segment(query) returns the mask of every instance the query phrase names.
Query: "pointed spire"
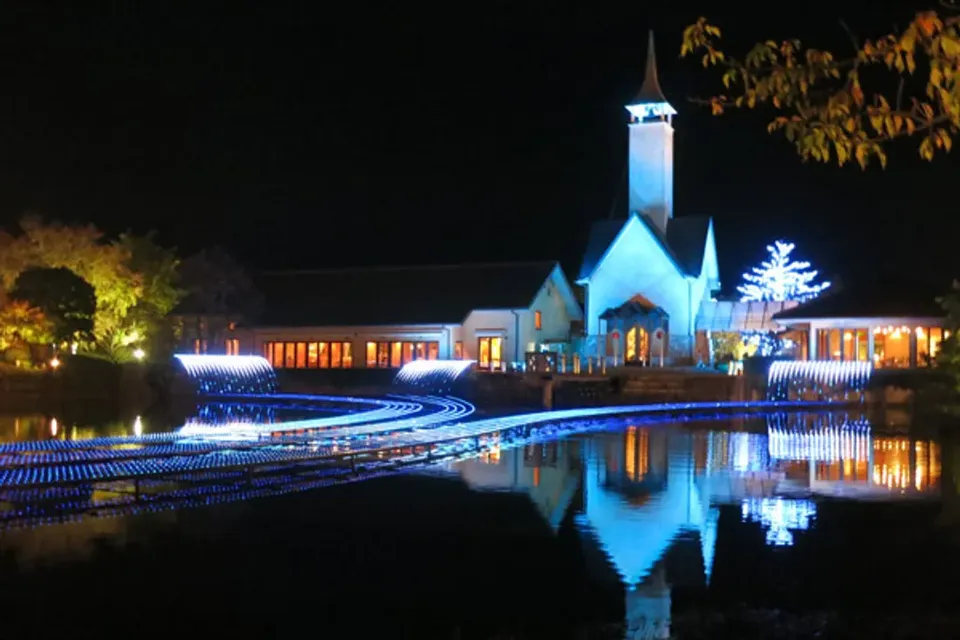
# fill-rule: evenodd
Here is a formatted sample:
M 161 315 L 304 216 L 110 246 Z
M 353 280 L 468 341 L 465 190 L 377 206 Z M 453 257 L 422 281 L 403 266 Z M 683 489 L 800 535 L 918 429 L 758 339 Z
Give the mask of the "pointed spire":
M 654 39 L 654 32 L 650 29 L 648 44 L 648 49 L 645 64 L 645 74 L 643 83 L 634 103 L 640 104 L 649 103 L 666 103 L 667 101 L 659 84 L 656 61 Z
M 659 84 L 655 53 L 654 34 L 650 29 L 648 43 L 648 49 L 645 64 L 645 73 L 644 80 L 637 95 L 627 108 L 636 117 L 641 120 L 653 116 L 669 116 L 677 113 L 667 100 Z

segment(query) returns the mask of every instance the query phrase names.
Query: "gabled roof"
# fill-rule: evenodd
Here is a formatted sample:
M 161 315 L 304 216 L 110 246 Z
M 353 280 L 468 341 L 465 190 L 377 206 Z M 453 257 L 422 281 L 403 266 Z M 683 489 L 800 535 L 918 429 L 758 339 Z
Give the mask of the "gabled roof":
M 949 291 L 903 277 L 887 278 L 863 281 L 835 291 L 829 290 L 815 299 L 792 309 L 776 314 L 773 319 L 782 324 L 786 321 L 795 320 L 853 318 L 893 318 L 897 317 L 934 318 L 946 318 L 946 312 L 936 299 Z
M 699 276 L 702 269 L 706 244 L 711 218 L 707 216 L 671 218 L 667 224 L 667 243 L 673 251 L 681 267 L 687 275 Z
M 447 324 L 460 324 L 471 311 L 479 309 L 515 309 L 528 308 L 547 279 L 558 266 L 557 262 L 533 262 L 411 267 L 342 269 L 309 271 L 266 272 L 257 278 L 257 285 L 265 300 L 263 315 L 258 324 L 262 326 L 353 326 Z
M 656 238 L 660 247 L 676 266 L 681 274 L 698 278 L 702 269 L 707 237 L 711 219 L 707 217 L 691 217 L 671 219 L 667 224 L 667 232 L 666 236 L 644 215 L 632 214 L 626 219 L 603 220 L 593 224 L 589 232 L 587 246 L 578 277 L 578 282 L 590 278 L 620 233 L 630 220 L 636 216 Z

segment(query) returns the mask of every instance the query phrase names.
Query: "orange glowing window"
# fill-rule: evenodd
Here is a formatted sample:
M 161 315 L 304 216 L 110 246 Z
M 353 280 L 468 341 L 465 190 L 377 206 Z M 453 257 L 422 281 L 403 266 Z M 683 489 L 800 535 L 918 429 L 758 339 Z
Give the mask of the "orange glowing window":
M 352 368 L 353 366 L 352 343 L 348 342 L 344 342 L 342 350 L 342 364 L 343 368 Z
M 375 368 L 377 365 L 377 342 L 368 341 L 366 344 L 365 365 L 368 368 Z
M 284 368 L 295 368 L 295 343 L 284 343 L 284 351 L 285 355 L 284 360 Z
M 542 330 L 542 314 L 540 310 L 534 310 L 534 328 L 537 330 Z
M 307 354 L 307 368 L 318 368 L 318 345 L 315 341 L 310 343 L 308 343 Z
M 233 338 L 229 338 L 225 340 L 225 351 L 226 355 L 239 355 L 239 339 Z
M 283 368 L 284 362 L 284 347 L 283 343 L 274 342 L 272 343 L 267 343 L 269 350 L 272 354 L 271 358 L 271 362 L 274 368 Z
M 332 342 L 330 345 L 330 353 L 331 357 L 330 368 L 342 368 L 342 343 L 338 342 Z
M 410 362 L 414 359 L 414 343 L 405 342 L 403 345 L 403 364 Z
M 403 342 L 392 342 L 390 346 L 390 366 L 393 368 L 400 368 L 402 365 L 402 350 Z
M 427 359 L 431 360 L 435 360 L 439 359 L 439 342 L 428 342 L 427 345 Z
M 463 347 L 463 341 L 456 341 L 454 347 L 454 358 L 459 360 L 464 358 Z
M 382 368 L 388 368 L 390 365 L 390 343 L 386 342 L 379 342 L 377 345 L 377 367 Z
M 300 342 L 296 344 L 296 368 L 306 368 L 306 343 Z
M 419 360 L 422 359 L 426 359 L 426 343 L 422 342 L 415 343 L 415 358 Z
M 329 368 L 330 364 L 329 358 L 330 356 L 329 345 L 326 341 L 318 343 L 319 367 L 322 368 Z

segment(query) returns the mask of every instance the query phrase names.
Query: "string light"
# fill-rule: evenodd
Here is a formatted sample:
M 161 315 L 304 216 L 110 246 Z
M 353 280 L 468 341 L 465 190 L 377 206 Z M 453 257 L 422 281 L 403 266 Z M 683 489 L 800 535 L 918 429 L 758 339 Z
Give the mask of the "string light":
M 767 399 L 779 401 L 808 398 L 812 394 L 821 400 L 850 400 L 852 395 L 857 394 L 860 401 L 864 400 L 863 394 L 872 374 L 872 362 L 832 361 L 777 361 L 772 363 L 768 371 L 767 388 Z

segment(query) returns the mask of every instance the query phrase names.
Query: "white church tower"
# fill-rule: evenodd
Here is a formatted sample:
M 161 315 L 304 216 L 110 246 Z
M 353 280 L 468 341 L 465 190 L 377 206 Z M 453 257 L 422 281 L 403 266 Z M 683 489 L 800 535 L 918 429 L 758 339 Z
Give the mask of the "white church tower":
M 630 112 L 628 166 L 629 212 L 644 213 L 662 233 L 666 235 L 667 223 L 673 216 L 673 138 L 672 117 L 676 112 L 666 99 L 658 82 L 653 33 L 651 30 L 649 37 L 645 77 L 637 97 L 625 107 Z

